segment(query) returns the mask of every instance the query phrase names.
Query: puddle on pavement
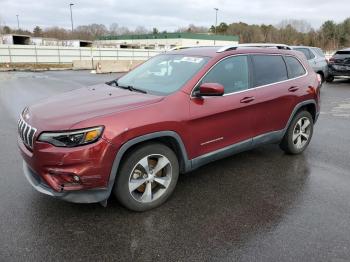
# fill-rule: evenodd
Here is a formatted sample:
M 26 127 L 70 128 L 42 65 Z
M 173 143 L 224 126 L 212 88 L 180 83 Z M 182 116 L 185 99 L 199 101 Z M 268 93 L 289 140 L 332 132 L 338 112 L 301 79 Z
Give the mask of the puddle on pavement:
M 332 108 L 331 113 L 333 116 L 340 117 L 350 118 L 350 99 L 347 99 L 339 103 L 338 104 L 338 105 Z

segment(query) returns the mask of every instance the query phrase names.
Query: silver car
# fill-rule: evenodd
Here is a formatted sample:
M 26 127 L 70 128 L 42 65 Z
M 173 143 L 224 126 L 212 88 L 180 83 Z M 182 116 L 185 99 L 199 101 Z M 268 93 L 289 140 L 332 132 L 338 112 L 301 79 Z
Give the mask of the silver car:
M 302 52 L 306 57 L 309 63 L 316 73 L 320 74 L 322 79 L 322 83 L 328 76 L 328 63 L 326 58 L 323 52 L 320 48 L 307 46 L 291 46 L 292 49 L 298 51 Z

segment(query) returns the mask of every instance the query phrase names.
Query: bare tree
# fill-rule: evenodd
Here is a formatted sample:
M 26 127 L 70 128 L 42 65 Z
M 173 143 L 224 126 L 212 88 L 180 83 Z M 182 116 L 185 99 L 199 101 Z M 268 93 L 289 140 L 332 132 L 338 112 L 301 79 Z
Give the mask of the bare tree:
M 284 29 L 289 25 L 293 28 L 299 32 L 303 33 L 307 33 L 311 31 L 312 29 L 311 24 L 305 20 L 289 19 L 284 19 L 286 20 L 282 20 L 277 26 L 277 28 L 282 29 Z
M 150 32 L 151 31 L 147 30 L 144 26 L 137 26 L 134 31 L 133 33 L 136 34 L 146 34 Z

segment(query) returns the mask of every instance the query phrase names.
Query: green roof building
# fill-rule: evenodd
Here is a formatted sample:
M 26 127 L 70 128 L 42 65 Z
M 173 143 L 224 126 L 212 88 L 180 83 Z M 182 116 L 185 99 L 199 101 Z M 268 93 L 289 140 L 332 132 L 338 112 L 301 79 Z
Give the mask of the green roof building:
M 238 36 L 228 35 L 200 34 L 192 33 L 160 33 L 156 34 L 149 34 L 131 35 L 109 36 L 102 37 L 94 43 L 102 47 L 132 48 L 151 49 L 167 49 L 172 48 L 178 46 L 210 46 L 215 45 L 220 46 L 232 44 L 238 44 L 239 40 Z

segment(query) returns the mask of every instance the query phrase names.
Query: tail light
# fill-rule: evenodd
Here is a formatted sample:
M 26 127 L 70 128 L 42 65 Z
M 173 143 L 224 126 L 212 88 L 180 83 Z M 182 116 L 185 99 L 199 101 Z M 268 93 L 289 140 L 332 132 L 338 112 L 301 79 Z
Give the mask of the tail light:
M 329 59 L 329 64 L 334 64 L 335 60 L 336 59 L 332 57 L 332 58 Z

